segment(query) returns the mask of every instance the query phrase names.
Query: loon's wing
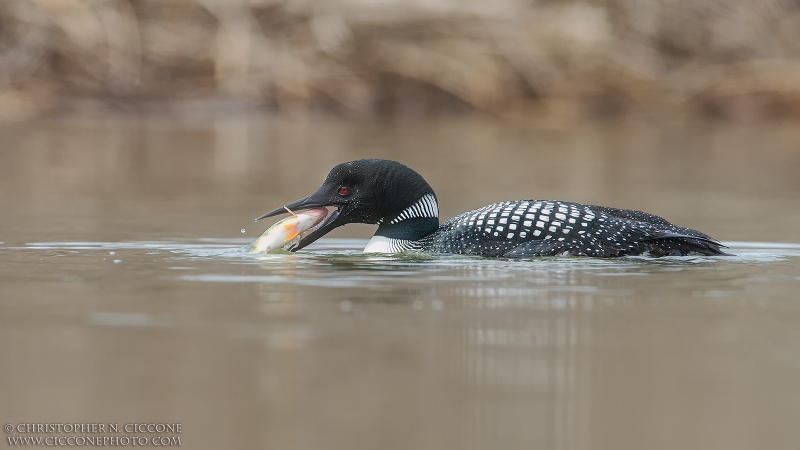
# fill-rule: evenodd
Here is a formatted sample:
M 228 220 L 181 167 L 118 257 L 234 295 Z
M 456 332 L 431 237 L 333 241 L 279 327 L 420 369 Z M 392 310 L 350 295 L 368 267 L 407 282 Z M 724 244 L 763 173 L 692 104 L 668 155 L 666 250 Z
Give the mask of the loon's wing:
M 721 249 L 722 245 L 708 236 L 695 230 L 675 226 L 660 217 L 642 212 L 584 205 L 570 202 L 552 201 L 521 200 L 494 204 L 462 214 L 444 223 L 439 230 L 424 241 L 423 245 L 426 250 L 445 253 L 472 254 L 487 256 L 520 257 L 566 255 L 603 257 L 633 255 L 648 253 L 654 256 L 679 255 L 698 253 L 709 255 L 724 254 Z
M 629 210 L 593 205 L 587 205 L 587 207 L 595 211 L 614 217 L 621 219 L 625 219 L 648 223 L 653 225 L 665 227 L 675 227 L 674 225 L 657 215 L 635 210 Z
M 589 208 L 616 218 L 630 220 L 647 223 L 652 225 L 656 228 L 663 229 L 666 234 L 661 237 L 671 237 L 666 235 L 671 232 L 675 237 L 694 238 L 721 246 L 723 246 L 720 242 L 705 234 L 696 230 L 684 227 L 677 226 L 656 215 L 636 210 L 628 210 L 592 205 L 588 205 Z
M 709 255 L 728 255 L 721 250 L 727 247 L 712 237 L 691 228 L 681 227 L 675 225 L 658 216 L 637 210 L 627 210 L 601 206 L 589 205 L 592 209 L 622 220 L 628 220 L 646 223 L 652 225 L 655 230 L 650 240 L 651 249 L 646 250 L 655 256 L 662 256 L 675 253 L 675 250 L 684 255 L 693 252 Z

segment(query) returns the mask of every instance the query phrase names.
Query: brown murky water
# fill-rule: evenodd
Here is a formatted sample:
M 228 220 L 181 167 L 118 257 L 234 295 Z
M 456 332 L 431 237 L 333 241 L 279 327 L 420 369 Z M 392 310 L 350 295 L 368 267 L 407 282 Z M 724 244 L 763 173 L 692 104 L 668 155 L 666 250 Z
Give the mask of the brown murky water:
M 793 125 L 716 125 L 679 122 L 595 124 L 564 130 L 524 128 L 472 117 L 424 123 L 360 124 L 305 118 L 234 118 L 177 122 L 163 118 L 53 121 L 0 128 L 0 417 L 1 423 L 182 423 L 182 447 L 197 449 L 522 449 L 707 449 L 800 448 L 800 127 Z M 646 210 L 728 241 L 735 258 L 595 259 L 563 258 L 512 261 L 457 257 L 362 256 L 359 252 L 374 227 L 350 225 L 299 254 L 254 256 L 239 251 L 270 224 L 252 224 L 254 216 L 313 191 L 334 163 L 364 157 L 390 157 L 418 169 L 436 189 L 445 218 L 489 202 L 518 198 L 554 198 Z

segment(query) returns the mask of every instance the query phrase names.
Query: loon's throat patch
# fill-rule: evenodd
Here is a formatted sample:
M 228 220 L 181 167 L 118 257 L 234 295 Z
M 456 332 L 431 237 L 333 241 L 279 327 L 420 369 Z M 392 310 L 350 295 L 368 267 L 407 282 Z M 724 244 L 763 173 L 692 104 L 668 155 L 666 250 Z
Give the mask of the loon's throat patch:
M 432 194 L 426 194 L 411 206 L 407 208 L 400 214 L 397 217 L 390 221 L 390 224 L 395 224 L 407 219 L 414 218 L 438 218 L 439 214 L 438 205 L 435 196 Z

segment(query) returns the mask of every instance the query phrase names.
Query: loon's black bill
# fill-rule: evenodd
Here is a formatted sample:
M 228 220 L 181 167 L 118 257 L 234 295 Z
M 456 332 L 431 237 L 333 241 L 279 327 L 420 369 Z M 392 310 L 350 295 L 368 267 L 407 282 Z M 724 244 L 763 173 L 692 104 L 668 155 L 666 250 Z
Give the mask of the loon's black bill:
M 337 220 L 340 215 L 340 210 L 338 209 L 331 212 L 321 225 L 320 225 L 313 231 L 304 236 L 295 247 L 290 250 L 293 252 L 299 250 L 307 246 L 339 226 L 344 225 L 344 223 L 338 223 Z
M 323 206 L 326 207 L 337 207 L 337 209 L 330 213 L 321 224 L 317 226 L 315 230 L 309 233 L 301 239 L 297 245 L 289 250 L 293 252 L 301 249 L 312 243 L 334 229 L 346 223 L 338 221 L 341 213 L 341 206 L 337 205 L 325 204 L 314 201 L 312 195 L 275 209 L 264 214 L 256 218 L 255 221 L 282 214 L 288 214 L 287 210 L 300 210 Z

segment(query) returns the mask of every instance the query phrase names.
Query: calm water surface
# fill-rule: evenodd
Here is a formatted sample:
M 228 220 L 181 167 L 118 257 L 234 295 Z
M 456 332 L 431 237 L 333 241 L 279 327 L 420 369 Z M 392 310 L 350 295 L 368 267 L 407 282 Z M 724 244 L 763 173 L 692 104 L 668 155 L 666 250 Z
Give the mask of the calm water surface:
M 800 133 L 795 126 L 730 126 L 686 123 L 585 125 L 568 130 L 526 128 L 471 118 L 420 124 L 356 124 L 317 119 L 246 118 L 181 122 L 152 119 L 59 120 L 0 128 L 0 422 L 182 422 L 185 448 L 354 449 L 677 449 L 800 448 Z M 254 216 L 313 191 L 334 163 L 367 156 L 397 158 L 418 169 L 437 191 L 445 218 L 494 201 L 517 198 L 556 198 L 646 210 L 725 240 L 735 257 L 493 260 L 448 256 L 379 256 L 359 254 L 374 227 L 349 225 L 297 254 L 249 255 L 240 249 L 270 225 L 251 222 Z

